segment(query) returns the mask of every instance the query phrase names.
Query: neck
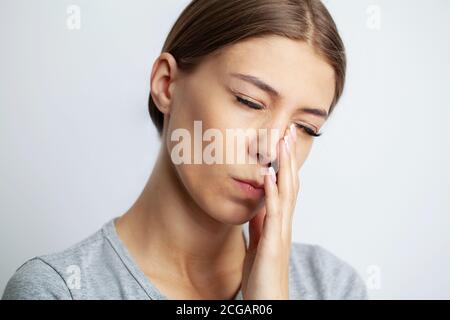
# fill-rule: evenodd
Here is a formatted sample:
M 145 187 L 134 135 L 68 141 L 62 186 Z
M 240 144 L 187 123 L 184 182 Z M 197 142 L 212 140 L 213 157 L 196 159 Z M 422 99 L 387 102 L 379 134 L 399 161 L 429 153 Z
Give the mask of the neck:
M 177 175 L 167 151 L 162 147 L 153 171 L 143 191 L 131 208 L 121 217 L 116 221 L 117 232 L 142 269 L 155 269 L 162 270 L 169 275 L 179 277 L 184 281 L 195 283 L 210 281 L 217 275 L 230 275 L 237 272 L 241 273 L 245 254 L 245 243 L 243 238 L 241 226 L 227 225 L 214 219 L 200 208 L 192 199 Z

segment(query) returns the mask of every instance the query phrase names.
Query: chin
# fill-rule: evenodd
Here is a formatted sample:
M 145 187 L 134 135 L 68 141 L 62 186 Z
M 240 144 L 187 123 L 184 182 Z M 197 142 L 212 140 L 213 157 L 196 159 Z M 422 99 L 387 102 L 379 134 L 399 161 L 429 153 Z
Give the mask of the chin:
M 261 206 L 261 205 L 257 206 L 253 205 L 253 206 L 243 203 L 238 203 L 234 201 L 223 200 L 220 210 L 217 210 L 217 205 L 215 211 L 211 216 L 216 220 L 220 221 L 221 223 L 233 225 L 241 225 L 251 220 L 257 213 Z

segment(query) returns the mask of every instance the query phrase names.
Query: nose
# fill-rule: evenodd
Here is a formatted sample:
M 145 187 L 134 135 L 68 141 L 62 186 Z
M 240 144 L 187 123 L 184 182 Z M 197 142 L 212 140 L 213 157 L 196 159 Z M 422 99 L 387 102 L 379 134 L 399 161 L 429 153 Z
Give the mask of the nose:
M 264 167 L 273 167 L 275 172 L 278 172 L 278 160 L 276 156 L 275 157 L 271 156 L 268 157 L 262 153 L 258 152 L 257 155 L 258 159 L 258 163 L 262 165 Z
M 286 130 L 285 126 L 273 126 L 264 128 L 258 130 L 257 141 L 257 160 L 259 165 L 264 168 L 267 168 L 271 166 L 274 168 L 275 172 L 278 172 L 279 165 L 278 164 L 278 154 L 279 156 L 278 144 L 283 135 Z

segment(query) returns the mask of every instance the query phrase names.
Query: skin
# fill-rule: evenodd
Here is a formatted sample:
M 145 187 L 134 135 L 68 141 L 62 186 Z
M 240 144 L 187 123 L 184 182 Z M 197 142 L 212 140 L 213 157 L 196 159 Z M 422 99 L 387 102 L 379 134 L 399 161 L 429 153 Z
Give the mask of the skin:
M 143 191 L 130 209 L 116 221 L 117 232 L 138 265 L 158 289 L 170 299 L 232 299 L 242 286 L 244 299 L 289 299 L 288 274 L 293 212 L 299 190 L 299 172 L 311 149 L 314 138 L 300 128 L 289 129 L 292 123 L 301 123 L 319 132 L 327 119 L 302 110 L 306 107 L 314 107 L 328 112 L 334 95 L 334 72 L 331 66 L 306 43 L 277 36 L 267 36 L 260 38 L 251 38 L 224 48 L 205 58 L 193 72 L 185 73 L 179 69 L 173 56 L 164 51 L 154 62 L 151 77 L 151 89 L 153 100 L 165 117 L 161 148 L 154 168 Z M 170 141 L 171 132 L 178 128 L 188 128 L 193 138 L 193 120 L 202 120 L 203 129 L 216 128 L 225 133 L 225 128 L 267 128 L 278 129 L 279 133 L 269 141 L 257 136 L 245 143 L 246 151 L 255 142 L 261 149 L 263 156 L 258 164 L 188 164 L 174 165 L 170 157 L 170 152 L 177 141 Z M 237 189 L 233 178 L 256 178 L 264 183 L 265 196 L 260 199 L 250 199 Z M 277 90 L 281 96 L 275 97 L 250 83 L 229 74 L 245 74 L 257 77 Z M 270 175 L 261 175 L 259 169 L 264 168 L 273 160 L 278 160 L 279 168 L 275 183 Z M 246 251 L 241 224 L 250 221 L 250 245 Z M 236 95 L 263 106 L 264 110 L 255 110 L 237 101 Z M 288 136 L 289 152 L 285 146 L 283 136 Z

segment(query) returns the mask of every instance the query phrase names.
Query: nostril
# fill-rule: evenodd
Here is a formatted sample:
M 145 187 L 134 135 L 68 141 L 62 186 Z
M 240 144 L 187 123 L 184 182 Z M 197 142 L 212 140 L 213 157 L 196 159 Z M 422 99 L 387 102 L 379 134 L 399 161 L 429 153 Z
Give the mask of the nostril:
M 260 154 L 258 151 L 257 156 L 258 163 L 263 164 L 264 162 L 263 163 L 264 159 L 262 155 L 261 154 L 261 152 Z
M 273 167 L 276 173 L 278 172 L 278 162 L 276 159 L 273 161 L 271 161 L 270 157 L 266 157 L 263 153 L 258 152 L 257 155 L 257 159 L 259 164 L 264 165 L 268 167 Z
M 258 163 L 263 165 L 270 164 L 270 160 L 261 153 L 257 153 L 257 155 Z

